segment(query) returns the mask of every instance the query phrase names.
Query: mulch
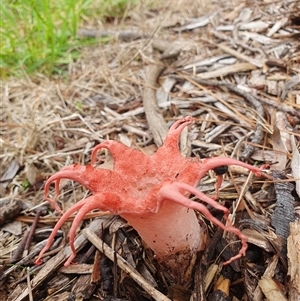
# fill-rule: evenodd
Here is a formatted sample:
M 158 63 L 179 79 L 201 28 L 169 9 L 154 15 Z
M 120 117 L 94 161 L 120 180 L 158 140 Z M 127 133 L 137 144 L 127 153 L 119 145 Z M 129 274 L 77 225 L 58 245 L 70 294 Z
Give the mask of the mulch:
M 300 226 L 299 222 L 300 204 L 300 4 L 298 0 L 276 1 L 242 1 L 202 4 L 186 0 L 174 5 L 171 1 L 157 9 L 135 9 L 124 19 L 105 24 L 105 28 L 95 28 L 95 24 L 87 24 L 77 32 L 79 36 L 99 39 L 99 45 L 83 49 L 79 60 L 65 67 L 62 74 L 48 78 L 41 74 L 3 81 L 1 87 L 1 119 L 0 240 L 0 300 L 16 301 L 27 300 L 210 300 L 280 300 L 300 301 Z M 236 158 L 250 164 L 267 163 L 270 167 L 263 177 L 259 178 L 244 170 L 232 167 L 225 176 L 218 200 L 232 211 L 232 218 L 248 239 L 249 246 L 246 256 L 225 267 L 221 263 L 237 252 L 236 238 L 219 230 L 206 220 L 209 237 L 207 249 L 194 257 L 190 267 L 188 282 L 170 282 L 167 271 L 160 266 L 151 250 L 146 246 L 133 228 L 124 220 L 107 212 L 94 211 L 86 215 L 75 242 L 79 249 L 76 264 L 67 268 L 62 265 L 70 253 L 67 240 L 71 218 L 62 228 L 40 267 L 33 264 L 60 215 L 44 199 L 44 181 L 65 166 L 75 163 L 88 164 L 93 147 L 106 139 L 113 139 L 150 155 L 161 145 L 171 124 L 184 116 L 192 116 L 196 120 L 182 136 L 181 147 L 183 155 L 201 158 L 223 156 Z M 87 196 L 89 192 L 76 183 L 62 179 L 59 202 L 64 211 L 77 201 Z M 212 171 L 200 182 L 198 188 L 207 195 L 215 195 L 216 176 Z M 107 167 L 111 166 L 112 158 L 107 154 L 102 158 Z M 93 240 L 93 231 L 101 238 L 100 243 Z

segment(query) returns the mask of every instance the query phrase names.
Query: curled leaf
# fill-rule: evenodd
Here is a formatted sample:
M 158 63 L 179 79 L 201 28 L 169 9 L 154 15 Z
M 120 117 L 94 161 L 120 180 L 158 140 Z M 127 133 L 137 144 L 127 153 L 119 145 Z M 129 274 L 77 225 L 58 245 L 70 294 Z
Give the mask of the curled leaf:
M 297 148 L 297 147 L 294 136 L 291 136 L 292 153 L 292 157 L 291 164 L 292 174 L 295 180 L 296 186 L 296 191 L 299 197 L 300 197 L 300 156 L 299 151 Z

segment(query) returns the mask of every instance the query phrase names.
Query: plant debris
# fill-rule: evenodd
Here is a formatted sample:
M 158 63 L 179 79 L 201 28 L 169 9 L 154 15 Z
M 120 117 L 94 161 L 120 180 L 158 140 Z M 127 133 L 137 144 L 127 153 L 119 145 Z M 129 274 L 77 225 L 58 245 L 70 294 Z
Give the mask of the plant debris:
M 1 113 L 0 196 L 9 201 L 4 209 L 9 209 L 9 215 L 0 209 L 0 296 L 9 301 L 34 300 L 66 300 L 73 298 L 91 300 L 225 300 L 229 298 L 236 300 L 281 300 L 298 301 L 299 293 L 299 204 L 300 92 L 299 1 L 242 0 L 202 3 L 190 0 L 182 0 L 175 5 L 166 3 L 158 9 L 143 10 L 133 7 L 126 19 L 96 27 L 90 23 L 78 33 L 99 36 L 114 34 L 108 43 L 82 49 L 81 58 L 69 65 L 62 76 L 46 77 L 40 74 L 20 79 L 13 78 L 3 81 L 1 87 Z M 246 257 L 226 267 L 221 266 L 219 259 L 237 253 L 239 246 L 234 235 L 225 234 L 207 221 L 209 241 L 206 251 L 195 255 L 186 271 L 186 282 L 179 285 L 169 281 L 167 272 L 157 261 L 152 252 L 127 222 L 106 212 L 91 212 L 82 223 L 76 240 L 78 265 L 70 273 L 61 268 L 70 251 L 66 245 L 68 226 L 62 229 L 44 260 L 45 264 L 39 268 L 32 264 L 60 216 L 44 199 L 44 183 L 52 175 L 67 165 L 88 163 L 93 147 L 107 139 L 113 139 L 149 155 L 153 154 L 172 123 L 185 116 L 193 116 L 197 121 L 182 135 L 181 152 L 199 158 L 220 157 L 241 158 L 249 163 L 269 163 L 272 171 L 267 179 L 257 179 L 242 169 L 230 168 L 218 193 L 219 201 L 231 211 L 231 220 L 248 237 L 249 247 Z M 64 212 L 78 201 L 88 196 L 88 191 L 73 182 L 61 181 L 59 203 Z M 214 173 L 209 173 L 200 183 L 199 189 L 210 197 L 215 196 L 217 179 Z M 278 186 L 282 188 L 289 201 L 289 214 L 281 214 L 282 222 L 274 219 L 280 206 Z M 109 247 L 111 257 L 108 263 L 106 251 L 96 251 L 85 236 L 90 234 L 87 228 L 99 235 L 92 244 Z M 17 221 L 21 226 L 21 236 L 8 230 L 12 221 Z M 109 169 L 114 161 L 109 155 L 103 154 L 103 166 Z M 34 235 L 28 240 L 22 239 L 29 231 L 35 220 L 37 225 Z M 279 224 L 285 224 L 283 232 L 277 233 Z M 125 261 L 130 273 L 119 264 Z M 221 219 L 222 215 L 215 210 L 214 217 Z M 142 285 L 134 284 L 136 276 Z M 42 215 L 36 220 L 37 211 Z

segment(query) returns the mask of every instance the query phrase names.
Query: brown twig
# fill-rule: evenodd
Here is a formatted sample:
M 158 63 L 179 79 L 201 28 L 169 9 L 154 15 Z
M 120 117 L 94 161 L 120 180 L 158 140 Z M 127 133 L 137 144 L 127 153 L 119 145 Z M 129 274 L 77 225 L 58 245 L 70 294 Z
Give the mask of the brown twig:
M 24 251 L 25 247 L 29 234 L 30 230 L 27 230 L 24 234 L 21 241 L 18 246 L 16 250 L 14 251 L 12 256 L 10 260 L 10 263 L 13 263 L 21 259 Z
M 33 297 L 31 284 L 30 277 L 30 272 L 27 268 L 27 284 L 29 292 L 29 301 L 33 301 L 34 300 Z
M 166 42 L 157 40 L 153 42 L 153 47 L 163 52 L 161 56 L 161 61 L 154 65 L 149 66 L 147 71 L 145 80 L 146 84 L 143 95 L 143 104 L 147 121 L 150 129 L 153 135 L 154 141 L 157 147 L 161 146 L 168 132 L 168 128 L 160 111 L 157 102 L 156 95 L 156 91 L 153 87 L 157 87 L 157 80 L 160 75 L 166 67 L 166 64 L 170 64 L 179 54 L 180 50 Z
M 31 242 L 36 229 L 39 218 L 41 214 L 41 212 L 42 211 L 38 210 L 35 217 L 32 225 L 29 231 L 26 242 L 23 253 L 23 257 L 27 256 L 28 254 Z
M 143 97 L 143 104 L 148 124 L 153 136 L 155 144 L 158 147 L 162 145 L 164 140 L 166 137 L 168 129 L 163 117 L 159 110 L 157 103 L 156 96 L 156 90 L 151 87 L 157 86 L 157 80 L 162 71 L 165 69 L 165 65 L 151 65 L 148 69 L 146 75 L 145 81 L 147 85 L 144 90 Z

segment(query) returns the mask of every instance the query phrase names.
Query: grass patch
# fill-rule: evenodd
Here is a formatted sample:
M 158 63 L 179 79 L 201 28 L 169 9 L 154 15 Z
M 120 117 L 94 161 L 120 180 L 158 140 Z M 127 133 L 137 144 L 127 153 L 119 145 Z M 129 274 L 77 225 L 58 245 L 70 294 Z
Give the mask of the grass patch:
M 96 41 L 79 39 L 76 36 L 77 29 L 83 20 L 87 20 L 91 15 L 95 18 L 119 17 L 124 13 L 129 5 L 135 5 L 137 0 L 104 0 L 100 1 L 94 0 L 17 0 L 13 1 L 9 0 L 3 0 L 1 14 L 0 65 L 2 78 L 13 76 L 21 76 L 25 73 L 29 74 L 36 71 L 49 75 L 56 73 L 62 73 L 64 69 L 63 66 L 67 65 L 75 59 L 79 54 L 79 48 L 84 45 L 92 43 Z
M 69 63 L 77 52 L 72 52 L 72 48 L 76 47 L 76 32 L 78 27 L 80 15 L 84 6 L 84 1 L 75 1 L 71 0 L 57 1 L 46 0 L 42 1 L 36 0 L 25 0 L 15 1 L 3 0 L 1 32 L 1 53 L 0 64 L 2 76 L 13 75 L 19 75 L 23 72 L 30 73 L 37 70 L 46 74 L 55 72 L 55 66 L 62 64 Z

